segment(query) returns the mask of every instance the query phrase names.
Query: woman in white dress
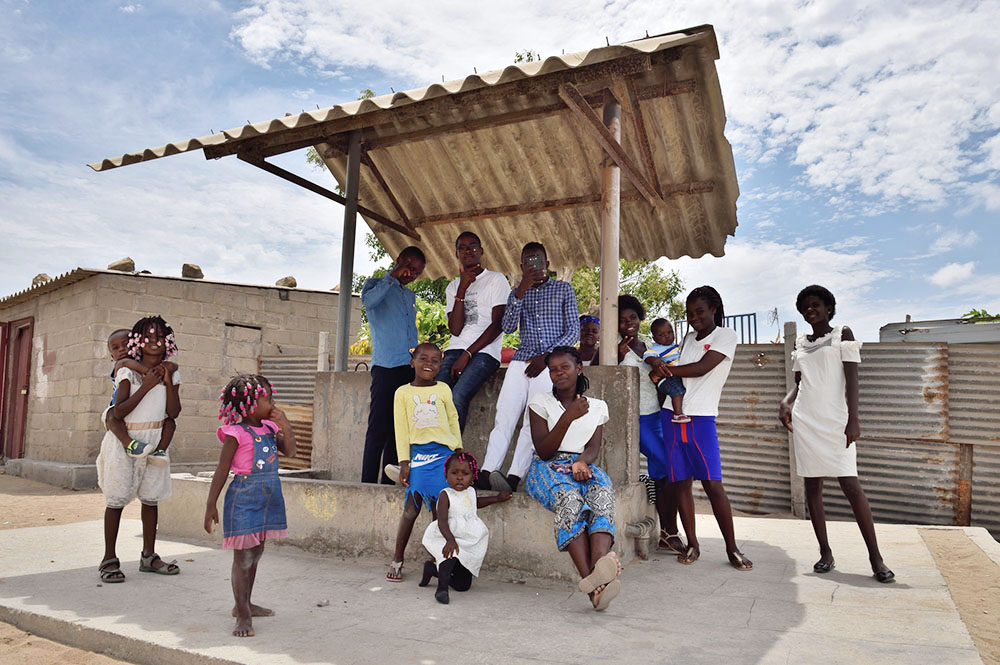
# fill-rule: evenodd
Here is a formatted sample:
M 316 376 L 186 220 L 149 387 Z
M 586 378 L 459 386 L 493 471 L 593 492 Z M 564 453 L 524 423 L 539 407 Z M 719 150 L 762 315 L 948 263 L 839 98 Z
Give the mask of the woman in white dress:
M 849 501 L 867 547 L 874 577 L 881 583 L 894 582 L 894 574 L 885 564 L 879 551 L 870 506 L 857 477 L 856 442 L 860 436 L 858 409 L 859 394 L 858 377 L 861 344 L 847 326 L 831 327 L 830 322 L 834 315 L 836 302 L 833 294 L 822 286 L 811 285 L 801 291 L 796 298 L 796 307 L 813 331 L 798 337 L 793 357 L 796 385 L 779 405 L 779 420 L 793 435 L 797 473 L 804 478 L 807 503 L 812 523 L 820 548 L 820 559 L 813 566 L 816 573 L 827 573 L 836 566 L 828 541 L 822 496 L 824 477 L 837 477 L 843 493 Z

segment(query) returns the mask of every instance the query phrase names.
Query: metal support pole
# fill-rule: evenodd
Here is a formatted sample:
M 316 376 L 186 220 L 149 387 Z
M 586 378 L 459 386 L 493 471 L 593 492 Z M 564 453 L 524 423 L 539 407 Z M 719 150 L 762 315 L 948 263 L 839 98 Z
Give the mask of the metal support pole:
M 601 229 L 600 310 L 601 322 L 599 344 L 601 365 L 618 365 L 617 345 L 619 277 L 619 250 L 621 170 L 606 152 L 602 161 L 601 198 L 601 209 L 600 213 Z M 621 142 L 621 107 L 611 91 L 606 89 L 604 93 L 603 121 L 617 143 Z
M 788 454 L 790 471 L 789 476 L 791 503 L 791 509 L 793 516 L 803 519 L 807 518 L 804 485 L 804 481 L 798 475 L 796 471 L 796 463 L 793 440 L 794 433 L 786 431 L 788 446 Z M 796 322 L 784 322 L 784 345 L 785 395 L 795 386 L 792 356 L 797 335 Z
M 344 219 L 340 283 L 338 299 L 338 312 L 336 346 L 334 362 L 334 371 L 346 371 L 350 336 L 352 301 L 352 288 L 356 231 L 361 153 L 361 130 L 355 130 L 350 133 L 346 177 L 346 202 L 344 206 Z

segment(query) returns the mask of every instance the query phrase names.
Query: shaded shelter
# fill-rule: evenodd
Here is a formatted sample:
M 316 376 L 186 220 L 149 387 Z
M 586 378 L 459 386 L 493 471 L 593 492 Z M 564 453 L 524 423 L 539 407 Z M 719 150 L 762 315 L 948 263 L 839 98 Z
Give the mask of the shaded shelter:
M 726 236 L 735 233 L 738 189 L 731 147 L 724 135 L 725 113 L 714 61 L 720 57 L 713 27 L 705 25 L 621 44 L 557 56 L 405 92 L 352 102 L 145 150 L 91 164 L 97 172 L 201 148 L 208 159 L 232 155 L 346 206 L 340 292 L 351 288 L 356 211 L 361 214 L 392 257 L 409 244 L 418 244 L 428 257 L 426 276 L 439 278 L 452 272 L 455 238 L 462 230 L 473 229 L 489 248 L 490 267 L 509 275 L 519 273 L 520 248 L 529 239 L 545 242 L 553 269 L 602 265 L 601 318 L 617 321 L 617 259 L 723 255 Z M 268 157 L 314 145 L 345 192 L 345 197 L 266 162 Z M 345 369 L 348 315 L 339 320 L 335 369 Z M 615 344 L 616 326 L 603 326 L 601 344 Z M 616 364 L 612 354 L 601 362 Z

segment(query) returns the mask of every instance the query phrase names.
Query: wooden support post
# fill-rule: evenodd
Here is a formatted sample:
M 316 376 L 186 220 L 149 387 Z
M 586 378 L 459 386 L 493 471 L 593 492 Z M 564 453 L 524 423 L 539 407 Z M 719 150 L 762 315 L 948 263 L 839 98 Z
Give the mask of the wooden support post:
M 602 161 L 601 198 L 601 208 L 600 212 L 601 230 L 600 315 L 601 322 L 599 345 L 601 349 L 600 364 L 608 366 L 618 365 L 617 347 L 619 272 L 620 198 L 621 188 L 621 170 L 617 162 L 606 152 Z M 621 136 L 621 107 L 611 92 L 606 89 L 603 112 L 603 122 L 615 144 L 620 146 Z
M 805 497 L 804 482 L 798 475 L 796 471 L 796 463 L 793 438 L 793 433 L 786 430 L 787 438 L 789 466 L 790 470 L 789 475 L 791 502 L 792 515 L 804 520 L 807 516 Z M 796 322 L 784 322 L 784 329 L 785 395 L 795 386 L 792 355 L 794 350 L 797 333 Z
M 346 177 L 346 201 L 344 205 L 344 223 L 342 241 L 342 252 L 338 306 L 337 335 L 334 362 L 334 371 L 346 371 L 349 348 L 352 300 L 352 288 L 357 215 L 361 154 L 361 130 L 355 130 L 350 133 Z
M 960 526 L 970 526 L 971 521 L 974 457 L 974 445 L 962 443 L 959 447 L 958 482 L 956 508 L 956 516 L 955 525 Z

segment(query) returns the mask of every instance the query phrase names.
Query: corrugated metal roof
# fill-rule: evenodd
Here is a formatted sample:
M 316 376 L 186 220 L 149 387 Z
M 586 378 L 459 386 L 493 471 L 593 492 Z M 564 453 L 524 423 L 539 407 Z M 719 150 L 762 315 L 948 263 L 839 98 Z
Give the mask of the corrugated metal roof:
M 725 114 L 714 62 L 719 52 L 712 26 L 701 26 L 668 34 L 519 65 L 442 84 L 330 107 L 132 153 L 90 165 L 99 171 L 197 149 L 212 157 L 241 153 L 258 159 L 315 144 L 338 182 L 345 182 L 347 134 L 359 128 L 363 133 L 359 204 L 411 232 L 404 234 L 371 218 L 366 220 L 392 255 L 415 243 L 428 254 L 427 277 L 449 276 L 455 272 L 454 239 L 462 230 L 473 229 L 486 245 L 485 265 L 510 275 L 518 272 L 520 246 L 531 239 L 546 243 L 553 269 L 600 264 L 599 201 L 603 149 L 565 99 L 578 93 L 587 105 L 600 107 L 607 88 L 622 102 L 622 147 L 640 175 L 662 198 L 644 196 L 622 172 L 621 256 L 626 259 L 712 255 L 722 256 L 726 237 L 735 231 L 738 190 L 731 148 L 724 136 Z
M 336 295 L 336 291 L 285 287 L 270 285 L 249 284 L 214 280 L 189 278 L 166 275 L 157 275 L 146 273 L 138 273 L 109 270 L 82 268 L 78 267 L 50 280 L 6 296 L 0 299 L 0 307 L 11 306 L 82 280 L 98 274 L 104 274 L 127 277 L 150 279 L 165 279 L 244 287 L 285 290 Z M 360 294 L 351 294 L 356 298 Z

